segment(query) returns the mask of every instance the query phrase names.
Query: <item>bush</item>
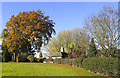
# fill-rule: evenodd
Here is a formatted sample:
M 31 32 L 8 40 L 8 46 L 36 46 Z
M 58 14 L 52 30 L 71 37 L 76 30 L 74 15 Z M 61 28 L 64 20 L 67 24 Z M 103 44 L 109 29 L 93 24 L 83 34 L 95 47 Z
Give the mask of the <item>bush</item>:
M 52 60 L 51 58 L 47 59 L 45 57 L 44 62 L 48 63 L 53 62 L 53 58 Z
M 27 59 L 28 55 L 28 53 L 23 53 L 19 54 L 19 62 L 28 62 L 30 60 Z
M 54 63 L 61 64 L 62 64 L 63 60 L 62 62 L 62 59 L 54 59 Z
M 83 68 L 89 70 L 93 71 L 94 72 L 98 72 L 102 74 L 113 76 L 119 75 L 118 74 L 118 59 L 116 58 L 108 57 L 110 58 L 104 57 L 100 57 L 96 58 L 98 57 L 95 57 L 91 58 L 87 58 L 83 60 L 82 65 L 83 63 Z
M 72 66 L 73 64 L 73 59 L 56 59 L 55 58 L 54 63 L 60 64 L 64 64 Z
M 34 56 L 33 55 L 30 55 L 26 58 L 29 60 L 31 61 L 29 62 L 33 62 L 34 60 Z
M 81 56 L 79 57 L 74 60 L 74 66 L 79 67 L 83 67 L 82 63 L 85 58 L 85 56 Z
M 44 59 L 45 58 L 37 58 L 37 62 L 43 63 Z

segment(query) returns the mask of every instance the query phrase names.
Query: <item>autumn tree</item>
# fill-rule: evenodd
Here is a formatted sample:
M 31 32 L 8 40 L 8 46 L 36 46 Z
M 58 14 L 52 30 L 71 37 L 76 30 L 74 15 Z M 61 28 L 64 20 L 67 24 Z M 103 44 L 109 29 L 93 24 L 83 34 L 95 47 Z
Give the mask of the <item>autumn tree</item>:
M 54 24 L 55 24 L 51 19 L 50 21 L 49 16 L 44 16 L 44 14 L 39 10 L 36 11 L 21 12 L 16 16 L 12 15 L 10 19 L 6 24 L 6 28 L 4 29 L 3 30 L 1 34 L 2 40 L 2 44 L 3 46 L 7 46 L 8 47 L 8 51 L 11 52 L 19 53 L 20 52 L 25 52 L 25 51 L 27 52 L 33 50 L 33 48 L 39 50 L 43 43 L 44 43 L 45 46 L 49 41 L 52 36 L 52 34 L 55 34 Z
M 95 41 L 95 43 L 100 47 L 98 48 L 102 50 L 102 53 L 108 53 L 108 57 L 109 56 L 115 51 L 111 51 L 117 46 L 118 38 L 119 40 L 118 29 L 117 31 L 118 27 L 118 13 L 115 9 L 114 11 L 111 7 L 103 7 L 105 8 L 101 11 L 100 12 L 98 15 L 95 15 L 91 17 L 87 17 L 89 18 L 86 20 L 86 27 L 89 32 L 90 35 L 91 33 L 91 37 L 94 37 Z

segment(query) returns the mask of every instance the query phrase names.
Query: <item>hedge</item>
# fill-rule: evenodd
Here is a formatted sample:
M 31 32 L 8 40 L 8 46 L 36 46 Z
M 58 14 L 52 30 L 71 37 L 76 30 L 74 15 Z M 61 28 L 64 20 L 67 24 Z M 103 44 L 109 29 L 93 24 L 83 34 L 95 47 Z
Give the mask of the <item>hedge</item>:
M 106 75 L 113 76 L 118 76 L 118 59 L 117 58 L 107 57 L 92 57 L 88 58 L 82 57 L 78 57 L 80 58 L 70 59 L 57 59 L 53 60 L 53 63 L 62 64 L 71 65 L 69 66 L 79 67 L 83 68 L 87 70 L 91 70 L 92 72 L 99 73 Z
M 84 69 L 89 70 L 90 70 L 96 73 L 97 72 L 98 72 L 105 75 L 115 76 L 118 75 L 118 59 L 116 58 L 108 57 L 110 58 L 106 57 L 94 57 L 90 58 L 87 58 L 83 60 L 82 64 Z
M 23 53 L 19 54 L 19 62 L 29 62 L 28 58 L 27 60 L 28 54 L 29 53 Z
M 84 56 L 80 56 L 82 57 L 74 58 L 76 59 L 72 62 L 74 62 L 74 66 L 77 67 L 81 67 L 82 69 L 83 65 L 82 64 L 83 60 L 87 57 Z
M 74 65 L 73 60 L 74 59 L 55 59 L 54 61 L 53 59 L 53 63 L 62 64 L 70 65 L 70 66 Z

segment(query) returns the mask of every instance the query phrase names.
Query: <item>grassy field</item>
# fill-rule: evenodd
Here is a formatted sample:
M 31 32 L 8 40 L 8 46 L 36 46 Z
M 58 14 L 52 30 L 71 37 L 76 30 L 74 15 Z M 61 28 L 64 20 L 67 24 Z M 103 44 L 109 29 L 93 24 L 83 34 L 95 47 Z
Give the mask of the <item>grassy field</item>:
M 62 65 L 52 64 L 35 63 L 34 63 L 2 63 L 2 76 L 100 76 L 100 75 L 90 72 L 88 72 L 88 71 L 76 68 Z

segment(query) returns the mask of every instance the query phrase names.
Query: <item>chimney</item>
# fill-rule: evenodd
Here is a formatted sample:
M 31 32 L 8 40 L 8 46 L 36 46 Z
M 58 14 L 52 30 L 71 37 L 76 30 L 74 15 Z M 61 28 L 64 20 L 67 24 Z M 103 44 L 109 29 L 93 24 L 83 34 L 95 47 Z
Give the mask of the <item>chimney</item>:
M 61 52 L 64 52 L 64 47 L 61 47 Z

